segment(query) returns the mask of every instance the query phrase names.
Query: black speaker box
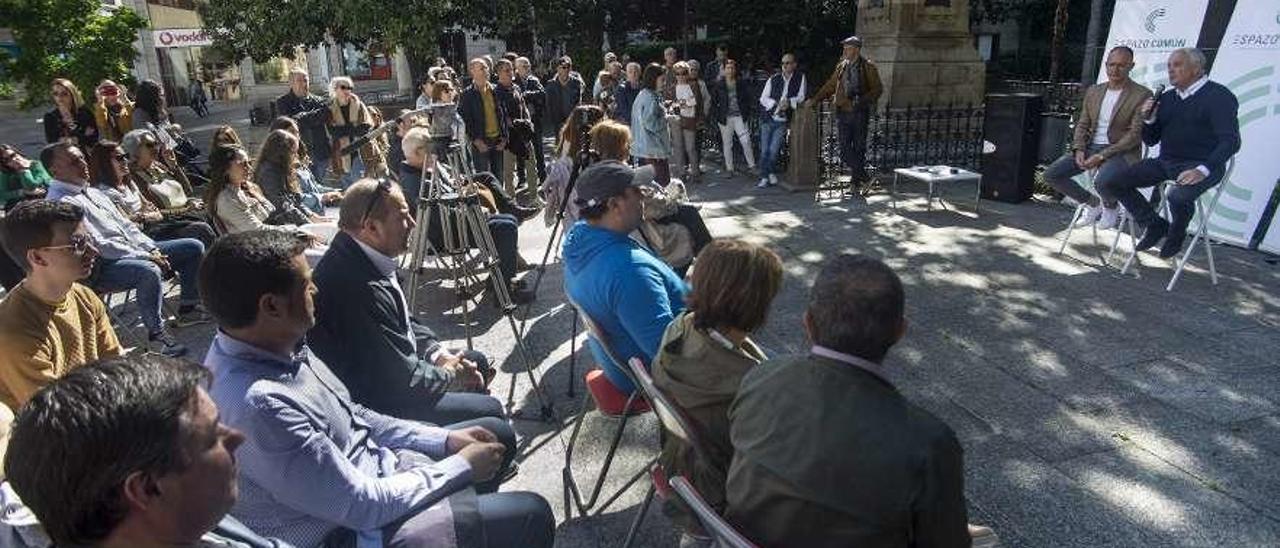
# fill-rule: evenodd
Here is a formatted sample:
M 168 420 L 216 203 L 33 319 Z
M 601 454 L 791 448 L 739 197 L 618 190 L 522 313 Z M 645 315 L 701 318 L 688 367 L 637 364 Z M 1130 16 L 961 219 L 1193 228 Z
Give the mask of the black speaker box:
M 1034 94 L 1017 93 L 1013 94 L 987 94 L 986 99 L 984 127 L 984 139 L 996 145 L 994 152 L 982 156 L 982 198 L 1015 204 L 1029 199 L 1033 194 L 1034 175 L 1039 150 L 1043 104 L 1043 96 Z

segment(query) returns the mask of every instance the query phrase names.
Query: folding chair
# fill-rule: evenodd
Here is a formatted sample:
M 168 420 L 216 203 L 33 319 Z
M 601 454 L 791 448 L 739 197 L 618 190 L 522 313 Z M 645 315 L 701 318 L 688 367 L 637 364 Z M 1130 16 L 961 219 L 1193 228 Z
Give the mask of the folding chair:
M 1192 239 L 1176 262 L 1175 271 L 1166 287 L 1166 291 L 1172 291 L 1197 245 L 1202 243 L 1206 253 L 1212 284 L 1217 285 L 1218 279 L 1212 246 L 1208 232 L 1208 221 L 1215 209 L 1224 190 L 1229 182 L 1234 169 L 1235 156 L 1227 161 L 1224 174 L 1221 180 L 1212 191 L 1206 206 L 1206 195 L 1202 194 L 1196 201 L 1191 225 L 1187 228 L 1193 235 Z M 1167 221 L 1172 218 L 1168 203 L 1168 195 L 1173 187 L 1169 180 L 1160 184 L 1162 203 L 1161 209 Z M 1123 275 L 1135 263 L 1140 263 L 1135 250 L 1130 255 L 1121 271 Z
M 640 399 L 641 391 L 637 389 L 628 398 L 621 414 L 615 418 L 618 422 L 605 457 L 595 482 L 584 504 L 578 483 L 573 475 L 571 466 L 574 447 L 584 421 L 591 396 L 590 390 L 585 390 L 565 453 L 565 459 L 562 474 L 565 502 L 564 506 L 566 520 L 572 517 L 572 511 L 575 505 L 580 515 L 584 515 L 593 508 L 602 493 L 602 489 L 624 432 L 634 404 Z M 616 364 L 625 364 L 612 350 L 605 335 L 596 322 L 575 303 L 570 302 L 586 328 L 589 335 L 596 340 L 608 358 Z M 649 470 L 648 465 L 632 477 L 603 503 L 595 513 L 599 515 L 641 478 Z
M 650 403 L 662 426 L 663 434 L 674 436 L 692 448 L 695 462 L 705 462 L 707 452 L 693 422 L 688 419 L 676 404 L 656 387 L 650 374 L 639 359 L 634 358 L 627 363 L 631 374 L 636 381 L 638 389 Z M 667 480 L 670 475 L 658 462 L 651 464 L 649 471 L 651 483 L 641 507 L 630 527 L 623 546 L 629 548 L 639 528 L 656 493 L 664 500 L 671 498 L 671 487 Z M 708 505 L 707 510 L 715 514 Z
M 712 536 L 717 547 L 738 548 L 755 548 L 755 545 L 715 512 L 685 478 L 679 476 L 671 477 L 670 485 L 673 491 L 693 510 L 704 530 Z
M 1136 228 L 1131 216 L 1119 204 L 1121 208 L 1121 226 L 1115 229 L 1115 234 L 1108 255 L 1103 259 L 1103 263 L 1108 265 L 1116 252 L 1118 247 L 1118 243 L 1123 232 L 1127 232 L 1130 237 L 1131 246 L 1137 244 Z M 1060 255 L 1064 254 L 1077 223 L 1085 215 L 1087 203 L 1079 203 L 1070 221 L 1057 254 Z M 1085 172 L 1088 189 L 1094 196 L 1101 198 L 1096 191 L 1095 179 L 1098 170 L 1094 168 Z M 1094 245 L 1098 245 L 1098 231 L 1096 223 L 1090 226 Z
M 144 329 L 137 321 L 131 322 L 126 322 L 121 314 L 117 312 L 116 307 L 134 303 L 134 289 L 118 291 L 101 291 L 95 289 L 95 292 L 103 303 L 110 321 L 118 336 L 124 334 L 128 336 L 137 346 L 145 346 L 148 339 Z M 120 302 L 113 304 L 114 296 L 120 296 Z

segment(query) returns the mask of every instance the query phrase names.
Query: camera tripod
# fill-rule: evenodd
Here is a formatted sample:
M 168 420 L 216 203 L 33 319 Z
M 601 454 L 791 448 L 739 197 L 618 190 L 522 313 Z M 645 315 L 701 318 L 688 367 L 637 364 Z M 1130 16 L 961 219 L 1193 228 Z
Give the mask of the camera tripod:
M 471 323 L 471 297 L 468 290 L 472 283 L 480 283 L 480 273 L 487 273 L 496 301 L 512 332 L 516 348 L 541 409 L 541 419 L 545 421 L 554 419 L 554 413 L 534 373 L 534 365 L 514 317 L 517 306 L 512 302 L 506 278 L 501 271 L 496 247 L 477 193 L 450 179 L 442 165 L 430 171 L 425 164 L 417 214 L 417 230 L 411 235 L 408 255 L 410 268 L 407 299 L 414 308 L 425 260 L 431 256 L 448 273 L 462 309 L 463 323 L 468 349 L 473 349 L 473 335 Z M 465 153 L 460 144 L 444 141 L 448 149 L 444 161 L 452 169 L 452 173 L 467 174 Z M 513 410 L 518 372 L 513 370 L 506 403 L 507 411 L 515 418 L 520 418 Z M 429 235 L 433 226 L 439 227 L 440 241 L 434 243 Z M 472 248 L 478 252 L 473 261 L 470 256 Z

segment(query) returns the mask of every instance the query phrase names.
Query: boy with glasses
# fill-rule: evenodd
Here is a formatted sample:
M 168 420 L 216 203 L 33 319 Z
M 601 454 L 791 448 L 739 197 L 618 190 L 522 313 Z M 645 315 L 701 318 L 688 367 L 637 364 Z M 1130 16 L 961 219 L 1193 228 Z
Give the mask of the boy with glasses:
M 37 200 L 21 203 L 7 214 L 0 229 L 0 238 L 13 259 L 21 265 L 27 275 L 0 304 L 0 401 L 12 409 L 18 409 L 39 389 L 79 366 L 98 359 L 119 356 L 121 349 L 102 302 L 92 290 L 76 282 L 90 276 L 98 255 L 83 222 L 84 209 L 72 203 Z

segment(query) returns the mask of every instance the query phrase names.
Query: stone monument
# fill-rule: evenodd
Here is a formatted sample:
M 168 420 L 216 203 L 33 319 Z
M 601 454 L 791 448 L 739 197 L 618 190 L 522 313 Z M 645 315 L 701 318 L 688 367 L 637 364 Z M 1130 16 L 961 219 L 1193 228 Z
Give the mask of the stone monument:
M 982 104 L 985 90 L 985 65 L 977 53 L 969 28 L 969 0 L 858 0 L 857 34 L 864 40 L 862 54 L 877 63 L 884 87 L 884 95 L 879 106 L 883 108 L 899 108 L 908 106 Z

